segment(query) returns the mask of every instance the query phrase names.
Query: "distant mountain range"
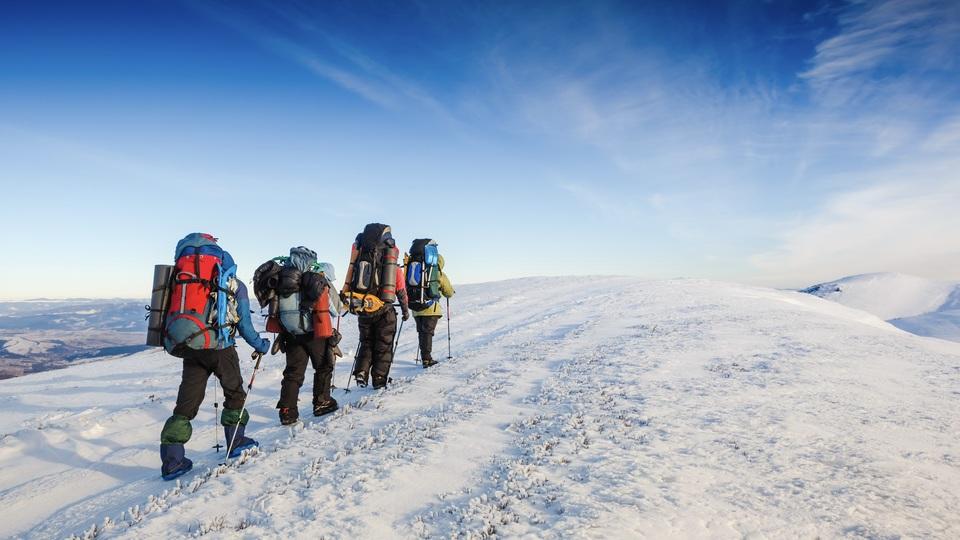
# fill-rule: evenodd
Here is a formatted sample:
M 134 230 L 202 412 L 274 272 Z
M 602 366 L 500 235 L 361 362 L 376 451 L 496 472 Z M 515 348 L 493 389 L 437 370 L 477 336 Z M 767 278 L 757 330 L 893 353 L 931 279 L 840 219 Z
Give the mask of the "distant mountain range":
M 846 277 L 838 280 L 814 285 L 800 291 L 871 313 L 906 331 L 919 335 L 939 338 L 954 341 L 960 341 L 960 282 L 934 280 L 898 273 L 873 273 Z
M 73 299 L 61 300 L 38 299 L 12 302 L 0 302 L 0 379 L 66 366 L 87 359 L 134 353 L 148 348 L 144 345 L 146 326 L 146 299 Z M 852 276 L 811 286 L 800 291 L 873 314 L 906 331 L 919 335 L 960 341 L 960 282 L 933 280 L 896 273 L 877 273 Z M 260 329 L 263 324 L 262 317 L 253 315 L 254 324 Z
M 144 300 L 119 299 L 103 300 L 81 299 L 59 300 L 38 299 L 12 302 L 0 302 L 0 378 L 14 377 L 28 373 L 63 367 L 79 360 L 137 352 L 146 348 L 143 344 L 146 328 Z
M 0 302 L 0 331 L 11 330 L 81 330 L 90 329 L 124 331 L 145 331 L 146 327 L 144 306 L 150 302 L 143 300 L 131 300 L 127 299 L 103 300 L 80 299 L 78 300 L 35 300 L 11 302 Z

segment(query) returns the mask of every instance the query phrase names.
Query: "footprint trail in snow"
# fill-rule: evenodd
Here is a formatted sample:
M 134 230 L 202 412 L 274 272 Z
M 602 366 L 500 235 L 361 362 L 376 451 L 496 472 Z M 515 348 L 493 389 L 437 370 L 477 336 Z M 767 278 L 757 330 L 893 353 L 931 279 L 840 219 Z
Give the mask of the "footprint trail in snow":
M 18 396 L 13 420 L 5 420 L 0 448 L 0 521 L 15 527 L 9 534 L 39 537 L 160 538 L 196 536 L 268 538 L 599 537 L 711 537 L 916 536 L 949 538 L 960 533 L 960 461 L 958 407 L 960 403 L 960 345 L 910 336 L 866 314 L 801 294 L 696 280 L 648 282 L 630 278 L 546 278 L 463 287 L 454 305 L 455 358 L 424 371 L 413 364 L 415 331 L 402 335 L 389 390 L 334 391 L 342 410 L 291 429 L 277 425 L 274 408 L 283 360 L 270 357 L 250 397 L 251 431 L 263 448 L 228 468 L 219 467 L 212 451 L 211 410 L 200 415 L 188 450 L 198 469 L 175 486 L 157 480 L 156 436 L 174 401 L 180 366 L 153 352 L 0 383 L 0 398 Z M 65 383 L 77 386 L 54 406 L 25 396 Z M 343 385 L 351 362 L 341 360 L 334 379 Z M 441 327 L 436 338 L 439 353 L 446 339 Z M 127 382 L 97 383 L 106 374 Z M 344 344 L 356 343 L 352 327 Z M 43 450 L 44 443 L 64 450 Z

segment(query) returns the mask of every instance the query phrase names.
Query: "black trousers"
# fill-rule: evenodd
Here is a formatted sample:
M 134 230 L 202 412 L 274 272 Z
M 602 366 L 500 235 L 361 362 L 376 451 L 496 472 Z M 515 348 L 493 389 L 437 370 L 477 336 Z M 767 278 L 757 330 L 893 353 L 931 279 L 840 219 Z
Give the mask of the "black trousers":
M 432 359 L 432 343 L 436 327 L 441 317 L 439 316 L 420 316 L 415 317 L 418 335 L 421 358 L 429 363 Z
M 374 386 L 378 386 L 386 383 L 392 362 L 393 352 L 393 346 L 397 325 L 397 315 L 395 309 L 391 306 L 387 306 L 379 312 L 369 315 L 358 315 L 359 335 L 360 345 L 354 375 L 366 378 L 368 374 L 372 376 Z
M 334 348 L 336 340 L 325 338 L 316 338 L 311 334 L 307 334 L 298 336 L 283 332 L 278 338 L 283 340 L 286 359 L 286 367 L 283 373 L 280 397 L 276 408 L 296 408 L 300 389 L 304 382 L 308 358 L 314 369 L 313 392 L 313 401 L 314 405 L 330 400 L 330 394 L 333 374 L 335 366 Z
M 183 371 L 176 404 L 173 413 L 192 420 L 196 416 L 203 401 L 209 376 L 215 373 L 224 391 L 224 409 L 241 409 L 246 395 L 243 389 L 243 382 L 239 366 L 239 360 L 235 346 L 226 349 L 198 351 L 183 359 Z

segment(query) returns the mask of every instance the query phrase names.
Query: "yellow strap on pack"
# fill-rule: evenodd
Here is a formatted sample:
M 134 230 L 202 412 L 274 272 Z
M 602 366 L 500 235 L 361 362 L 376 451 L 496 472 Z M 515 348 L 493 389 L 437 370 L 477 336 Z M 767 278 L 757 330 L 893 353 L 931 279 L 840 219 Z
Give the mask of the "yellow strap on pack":
M 373 295 L 353 292 L 346 293 L 346 301 L 349 312 L 354 314 L 361 313 L 373 313 L 378 311 L 384 306 L 384 302 L 379 298 Z

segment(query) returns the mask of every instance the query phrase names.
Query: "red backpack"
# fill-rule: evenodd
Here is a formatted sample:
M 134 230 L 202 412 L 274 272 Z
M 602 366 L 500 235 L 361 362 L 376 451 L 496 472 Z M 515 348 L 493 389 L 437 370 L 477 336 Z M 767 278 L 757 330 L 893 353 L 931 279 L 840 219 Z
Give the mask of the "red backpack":
M 223 263 L 222 250 L 216 246 L 191 246 L 184 249 L 175 264 L 170 299 L 170 306 L 166 319 L 164 347 L 172 355 L 182 357 L 191 350 L 216 349 L 217 345 L 218 324 L 216 318 L 216 311 L 219 271 Z

